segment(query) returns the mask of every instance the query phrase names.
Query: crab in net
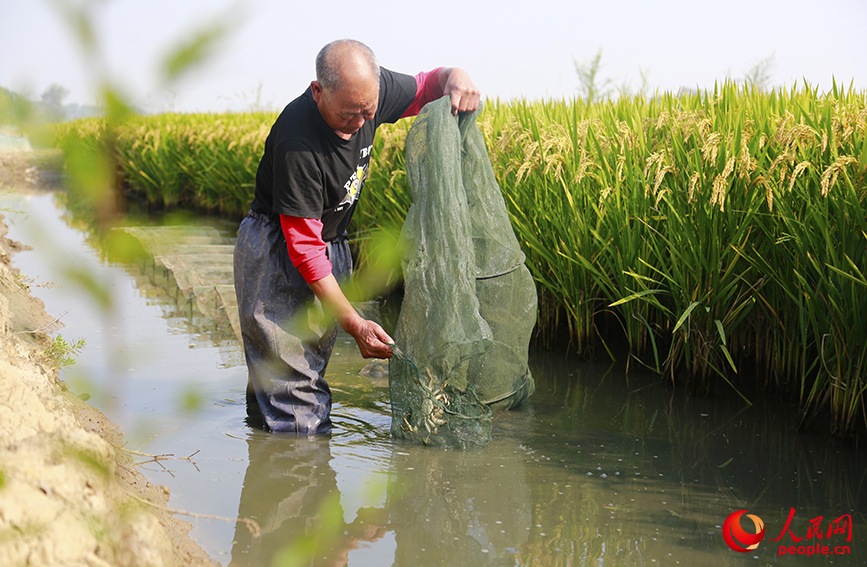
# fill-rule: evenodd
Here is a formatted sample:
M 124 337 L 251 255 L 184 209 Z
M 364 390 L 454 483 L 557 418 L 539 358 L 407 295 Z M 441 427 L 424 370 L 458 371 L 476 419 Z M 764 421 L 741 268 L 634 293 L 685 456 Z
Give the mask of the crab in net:
M 445 409 L 449 402 L 449 395 L 445 392 L 446 382 L 440 383 L 429 369 L 425 369 L 427 381 L 416 380 L 422 391 L 423 396 L 420 409 L 421 417 L 421 426 L 426 433 L 423 437 L 423 442 L 428 443 L 432 435 L 436 435 L 440 427 L 446 425 Z M 413 416 L 411 412 L 404 415 L 402 427 L 406 432 L 419 433 L 419 425 L 413 425 L 411 421 Z

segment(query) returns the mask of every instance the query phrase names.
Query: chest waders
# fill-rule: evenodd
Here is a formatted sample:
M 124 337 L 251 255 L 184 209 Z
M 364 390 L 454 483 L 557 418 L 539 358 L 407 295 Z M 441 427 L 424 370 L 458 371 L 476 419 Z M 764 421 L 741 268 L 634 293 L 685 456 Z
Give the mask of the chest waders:
M 234 256 L 234 277 L 248 376 L 247 396 L 248 412 L 254 420 L 260 418 L 271 431 L 301 434 L 329 433 L 331 429 L 331 392 L 324 378 L 327 364 L 337 337 L 337 326 L 333 319 L 325 315 L 320 303 L 289 257 L 279 218 L 250 212 L 240 225 Z M 353 268 L 348 242 L 343 237 L 327 243 L 327 254 L 332 264 L 332 273 L 339 282 L 348 279 Z

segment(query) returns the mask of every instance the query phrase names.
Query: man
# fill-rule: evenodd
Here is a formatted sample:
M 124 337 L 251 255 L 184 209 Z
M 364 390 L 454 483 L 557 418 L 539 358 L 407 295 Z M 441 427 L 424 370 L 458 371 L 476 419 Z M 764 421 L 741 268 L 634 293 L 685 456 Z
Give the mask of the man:
M 305 93 L 287 105 L 271 129 L 257 173 L 255 195 L 250 212 L 240 225 L 234 260 L 235 284 L 248 372 L 248 410 L 272 431 L 306 434 L 330 432 L 331 392 L 323 376 L 338 332 L 333 324 L 326 325 L 308 308 L 315 300 L 356 342 L 364 358 L 390 358 L 392 340 L 379 324 L 358 316 L 338 284 L 350 275 L 352 266 L 346 231 L 367 174 L 375 131 L 379 125 L 417 114 L 424 104 L 448 94 L 454 113 L 478 109 L 480 94 L 467 73 L 459 68 L 438 68 L 414 77 L 380 68 L 371 49 L 354 40 L 340 40 L 326 45 L 316 57 L 316 78 Z

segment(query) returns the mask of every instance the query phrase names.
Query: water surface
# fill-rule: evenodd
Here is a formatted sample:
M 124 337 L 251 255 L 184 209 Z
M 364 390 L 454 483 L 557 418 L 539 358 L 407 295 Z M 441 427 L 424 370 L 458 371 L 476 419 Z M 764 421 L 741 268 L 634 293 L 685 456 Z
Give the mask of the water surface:
M 242 351 L 232 332 L 202 317 L 172 286 L 170 279 L 145 260 L 125 265 L 107 260 L 84 229 L 70 228 L 54 195 L 29 197 L 13 194 L 0 197 L 0 207 L 22 211 L 6 214 L 11 237 L 35 248 L 15 255 L 12 263 L 35 281 L 33 291 L 66 326 L 61 332 L 68 340 L 84 338 L 88 344 L 75 365 L 61 375 L 75 392 L 86 396 L 124 429 L 128 448 L 171 458 L 139 465 L 151 481 L 170 487 L 172 508 L 229 520 L 189 517 L 193 537 L 222 565 L 268 565 L 309 545 L 314 557 L 305 563 L 321 565 L 758 565 L 865 564 L 867 541 L 865 526 L 867 462 L 862 450 L 833 446 L 824 436 L 792 430 L 792 407 L 772 399 L 747 406 L 729 391 L 708 399 L 660 386 L 657 377 L 625 373 L 621 365 L 583 363 L 560 354 L 533 350 L 530 361 L 538 392 L 519 410 L 495 414 L 493 442 L 485 448 L 465 451 L 419 447 L 391 439 L 387 381 L 358 375 L 364 364 L 350 338 L 340 337 L 327 377 L 334 393 L 334 434 L 328 437 L 300 438 L 269 434 L 247 425 L 244 392 L 246 377 Z M 721 534 L 727 516 L 744 508 L 764 521 L 767 534 L 756 550 L 741 554 L 728 548 Z M 839 534 L 818 540 L 811 519 L 826 533 L 828 522 L 847 515 L 853 519 L 851 542 Z M 849 555 L 805 555 L 816 544 L 849 547 Z M 262 533 L 255 538 L 237 516 L 255 519 Z M 780 545 L 802 547 L 802 555 L 778 557 Z M 232 224 L 204 220 L 232 238 Z M 789 531 L 781 533 L 793 508 Z

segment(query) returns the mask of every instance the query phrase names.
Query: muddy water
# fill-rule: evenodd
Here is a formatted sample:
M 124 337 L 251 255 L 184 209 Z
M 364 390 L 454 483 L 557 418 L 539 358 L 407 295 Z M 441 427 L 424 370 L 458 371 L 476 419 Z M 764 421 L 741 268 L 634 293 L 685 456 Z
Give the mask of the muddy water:
M 532 352 L 531 365 L 539 390 L 523 409 L 495 415 L 493 443 L 481 450 L 446 451 L 408 445 L 391 439 L 387 381 L 358 375 L 364 364 L 349 338 L 341 338 L 328 372 L 335 398 L 333 436 L 303 439 L 268 434 L 247 425 L 243 394 L 246 377 L 241 350 L 230 330 L 213 325 L 172 289 L 171 281 L 148 264 L 118 265 L 105 260 L 82 231 L 68 227 L 52 196 L 0 198 L 0 207 L 25 211 L 7 214 L 11 237 L 35 247 L 15 256 L 14 265 L 46 287 L 33 287 L 51 314 L 62 317 L 66 339 L 85 338 L 88 346 L 62 377 L 124 428 L 130 449 L 155 455 L 174 455 L 157 461 L 139 458 L 149 478 L 172 489 L 171 508 L 195 513 L 191 535 L 223 565 L 268 565 L 292 555 L 315 555 L 308 564 L 364 566 L 411 565 L 862 565 L 867 561 L 867 461 L 863 450 L 833 447 L 822 436 L 791 431 L 791 408 L 773 400 L 746 406 L 733 394 L 699 399 L 660 387 L 654 377 L 631 374 L 627 380 L 621 367 L 580 362 L 555 353 Z M 766 532 L 758 548 L 742 554 L 729 549 L 721 533 L 726 517 L 741 509 L 762 519 Z M 255 519 L 262 533 L 255 538 L 237 516 Z M 829 533 L 829 522 L 840 528 L 851 517 L 851 533 Z M 232 227 L 215 221 L 213 225 L 231 237 Z M 741 526 L 754 534 L 752 522 L 744 517 Z

